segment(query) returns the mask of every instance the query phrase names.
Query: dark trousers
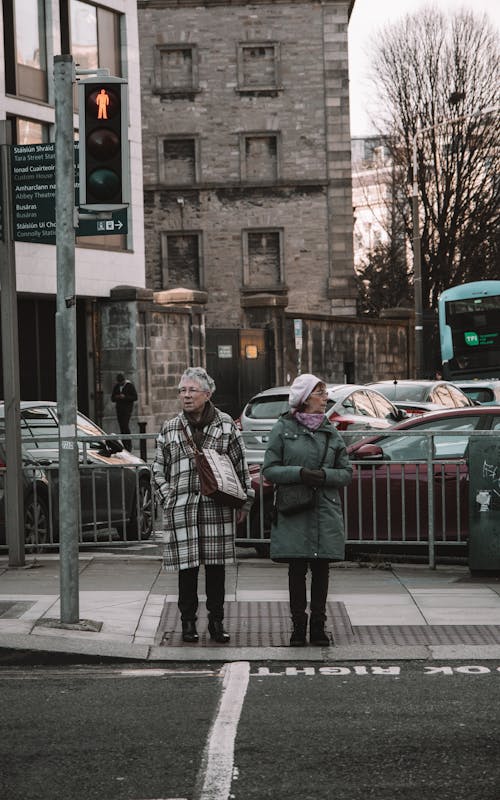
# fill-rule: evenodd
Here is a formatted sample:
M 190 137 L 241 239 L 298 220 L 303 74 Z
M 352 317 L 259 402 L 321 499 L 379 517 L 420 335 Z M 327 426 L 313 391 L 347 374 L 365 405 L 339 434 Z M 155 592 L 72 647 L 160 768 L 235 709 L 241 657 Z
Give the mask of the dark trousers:
M 117 418 L 121 434 L 130 434 L 130 424 L 131 412 L 128 408 L 122 409 L 117 408 Z M 132 444 L 130 439 L 122 438 L 123 445 L 128 451 L 132 451 Z
M 224 617 L 225 579 L 225 565 L 205 565 L 206 606 L 209 614 L 209 619 L 215 621 L 222 621 Z M 178 607 L 180 611 L 182 621 L 195 621 L 198 607 L 198 579 L 199 567 L 180 570 L 178 583 L 179 587 Z
M 326 605 L 329 581 L 329 561 L 325 559 L 290 559 L 288 572 L 289 578 L 290 607 L 292 619 L 297 622 L 304 622 L 306 618 L 307 597 L 306 592 L 306 577 L 309 567 L 311 571 L 311 594 L 310 611 L 312 620 L 325 622 L 326 618 Z

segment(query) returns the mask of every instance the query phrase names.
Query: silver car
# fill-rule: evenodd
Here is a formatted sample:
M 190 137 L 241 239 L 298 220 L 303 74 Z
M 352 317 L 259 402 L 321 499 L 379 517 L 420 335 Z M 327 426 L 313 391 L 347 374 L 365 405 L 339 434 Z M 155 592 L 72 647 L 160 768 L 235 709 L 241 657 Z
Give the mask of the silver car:
M 405 412 L 401 411 L 390 401 L 377 391 L 362 385 L 350 384 L 327 384 L 328 396 L 326 416 L 342 434 L 348 445 L 364 437 L 362 432 L 387 428 L 406 418 Z M 289 409 L 289 386 L 281 386 L 265 390 L 257 394 L 247 403 L 240 417 L 240 424 L 248 451 L 263 449 L 267 441 L 269 432 L 281 414 L 286 413 Z

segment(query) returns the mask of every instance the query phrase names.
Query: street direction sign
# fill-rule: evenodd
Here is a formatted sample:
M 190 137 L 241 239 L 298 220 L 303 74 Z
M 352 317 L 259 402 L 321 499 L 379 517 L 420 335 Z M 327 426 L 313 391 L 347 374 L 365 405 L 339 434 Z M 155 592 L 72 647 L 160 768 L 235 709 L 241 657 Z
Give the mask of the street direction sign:
M 15 145 L 11 147 L 11 169 L 14 237 L 15 241 L 49 244 L 56 244 L 55 193 L 56 189 L 55 166 L 55 143 L 30 145 Z M 127 234 L 127 209 L 111 212 L 107 219 L 82 219 L 75 231 L 75 236 L 88 236 L 120 234 Z M 75 142 L 75 205 L 78 206 L 78 144 Z
M 38 145 L 11 146 L 11 169 L 14 240 L 19 241 L 55 244 L 55 144 L 40 144 Z

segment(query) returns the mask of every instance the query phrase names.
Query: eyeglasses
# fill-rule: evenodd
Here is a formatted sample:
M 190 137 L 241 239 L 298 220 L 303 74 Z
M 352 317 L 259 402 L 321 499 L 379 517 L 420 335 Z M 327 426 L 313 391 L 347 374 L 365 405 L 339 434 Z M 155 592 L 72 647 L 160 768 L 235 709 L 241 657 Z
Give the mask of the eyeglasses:
M 328 393 L 327 390 L 319 390 L 317 391 L 313 391 L 310 396 L 318 397 L 322 397 L 323 398 L 328 397 Z
M 178 389 L 178 393 L 180 396 L 191 395 L 204 392 L 204 390 L 188 387 L 183 387 Z

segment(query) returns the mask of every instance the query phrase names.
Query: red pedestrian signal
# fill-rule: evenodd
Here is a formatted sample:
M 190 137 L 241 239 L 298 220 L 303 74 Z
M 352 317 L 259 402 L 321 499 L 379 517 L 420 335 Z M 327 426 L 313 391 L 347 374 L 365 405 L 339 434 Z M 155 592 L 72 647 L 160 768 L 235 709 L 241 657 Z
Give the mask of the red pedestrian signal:
M 80 135 L 79 152 L 80 206 L 88 210 L 102 211 L 122 208 L 129 203 L 129 186 L 127 84 L 120 78 L 106 77 L 99 81 L 93 78 L 80 81 L 79 86 Z

